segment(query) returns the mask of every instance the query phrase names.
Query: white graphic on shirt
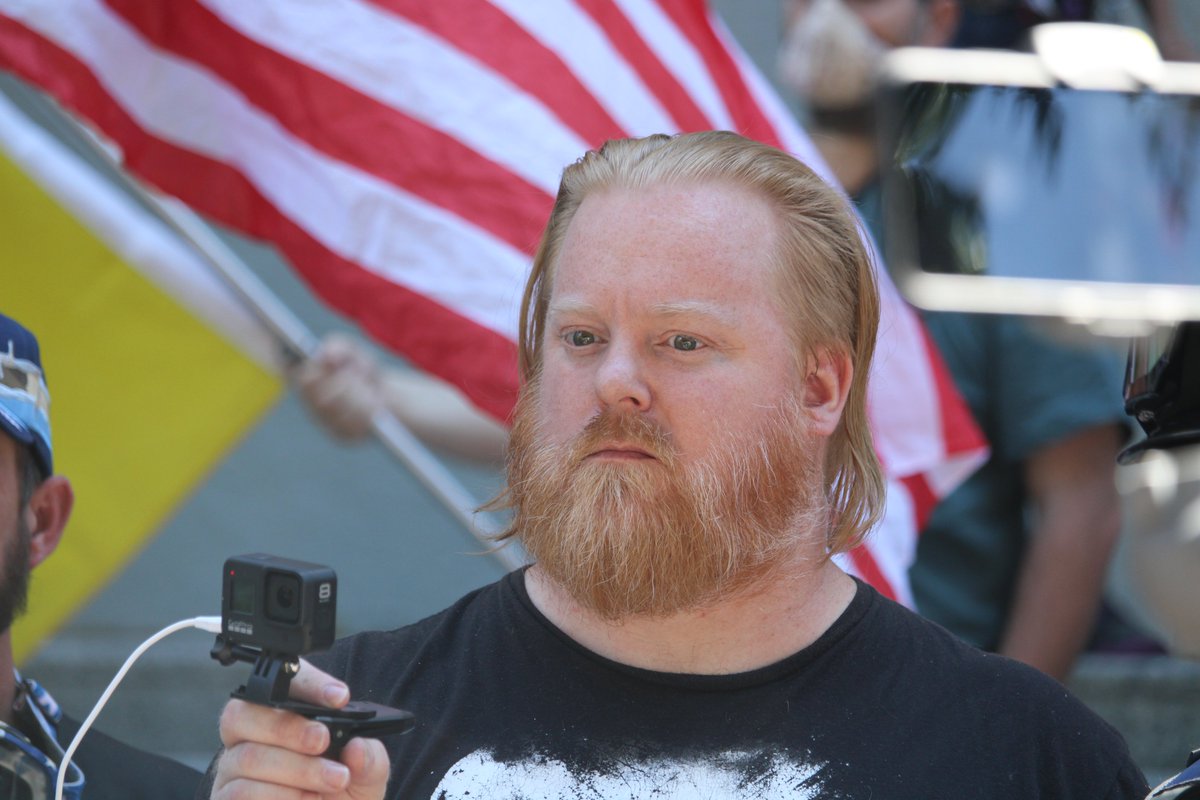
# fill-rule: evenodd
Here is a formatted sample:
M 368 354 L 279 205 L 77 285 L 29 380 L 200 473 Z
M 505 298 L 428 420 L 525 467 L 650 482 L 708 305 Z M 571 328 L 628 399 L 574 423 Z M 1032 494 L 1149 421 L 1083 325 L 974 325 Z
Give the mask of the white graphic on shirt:
M 620 769 L 599 772 L 582 768 L 573 769 L 558 759 L 536 756 L 513 761 L 496 761 L 490 753 L 479 750 L 459 760 L 446 774 L 432 795 L 432 800 L 517 800 L 534 797 L 550 800 L 644 800 L 711 800 L 737 798 L 748 800 L 815 800 L 821 796 L 820 766 L 793 762 L 778 754 L 752 753 L 723 753 L 703 759 L 671 759 L 623 763 Z

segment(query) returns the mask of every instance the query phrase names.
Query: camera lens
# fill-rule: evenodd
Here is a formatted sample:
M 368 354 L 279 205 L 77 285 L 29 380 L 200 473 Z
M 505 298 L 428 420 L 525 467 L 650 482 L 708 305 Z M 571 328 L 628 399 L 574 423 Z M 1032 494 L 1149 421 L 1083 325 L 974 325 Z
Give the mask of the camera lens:
M 265 616 L 271 621 L 280 623 L 293 624 L 299 621 L 301 613 L 300 580 L 298 576 L 284 573 L 274 572 L 268 574 L 266 582 L 266 603 Z

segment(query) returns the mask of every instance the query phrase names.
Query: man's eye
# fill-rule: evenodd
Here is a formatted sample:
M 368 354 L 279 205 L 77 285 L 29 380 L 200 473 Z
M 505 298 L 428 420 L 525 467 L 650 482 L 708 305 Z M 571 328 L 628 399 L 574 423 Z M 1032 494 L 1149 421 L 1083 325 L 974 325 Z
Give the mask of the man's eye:
M 568 333 L 568 339 L 571 345 L 577 347 L 584 347 L 595 343 L 596 339 L 595 335 L 588 331 L 579 330 Z
M 684 335 L 673 335 L 669 341 L 671 346 L 675 349 L 681 351 L 693 351 L 699 348 L 702 344 L 695 337 Z

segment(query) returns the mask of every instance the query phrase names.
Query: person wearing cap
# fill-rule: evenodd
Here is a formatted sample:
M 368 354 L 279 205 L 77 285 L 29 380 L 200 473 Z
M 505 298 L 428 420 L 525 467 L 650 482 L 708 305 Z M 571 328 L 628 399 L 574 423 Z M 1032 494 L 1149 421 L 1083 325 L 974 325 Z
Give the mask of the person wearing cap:
M 80 724 L 64 716 L 47 691 L 34 681 L 21 676 L 14 667 L 11 634 L 12 621 L 24 610 L 31 571 L 56 551 L 70 517 L 75 496 L 68 478 L 54 472 L 49 413 L 50 399 L 36 336 L 15 320 L 0 313 L 0 796 L 36 799 L 53 797 L 58 763 Z M 177 762 L 133 748 L 93 730 L 85 736 L 68 769 L 65 797 L 81 800 L 179 800 L 192 797 L 200 774 Z

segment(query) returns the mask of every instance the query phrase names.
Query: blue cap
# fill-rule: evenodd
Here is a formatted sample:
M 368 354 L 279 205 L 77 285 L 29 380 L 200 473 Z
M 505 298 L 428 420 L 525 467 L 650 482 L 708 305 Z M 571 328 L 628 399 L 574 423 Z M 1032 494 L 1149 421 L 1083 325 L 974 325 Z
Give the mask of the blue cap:
M 50 398 L 42 368 L 39 347 L 35 336 L 19 323 L 0 313 L 0 428 L 20 443 L 29 446 L 47 476 L 53 473 L 52 452 L 49 416 Z

